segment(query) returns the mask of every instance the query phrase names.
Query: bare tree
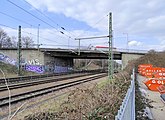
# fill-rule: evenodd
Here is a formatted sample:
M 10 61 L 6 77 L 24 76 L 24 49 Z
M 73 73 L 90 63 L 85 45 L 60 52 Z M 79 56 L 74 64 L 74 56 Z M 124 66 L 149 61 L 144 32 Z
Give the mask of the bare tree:
M 8 37 L 6 32 L 2 29 L 0 27 L 0 48 L 2 48 L 5 41 Z
M 3 47 L 6 48 L 12 48 L 12 44 L 11 39 L 8 35 L 6 38 L 6 39 L 3 40 Z
M 0 48 L 16 48 L 17 47 L 17 43 L 18 43 L 15 36 L 9 37 L 6 32 L 2 29 L 0 27 Z M 24 37 L 23 36 L 21 42 L 22 40 L 22 48 L 30 48 L 34 47 L 34 41 L 32 40 L 33 39 L 27 36 Z
M 15 36 L 12 36 L 11 39 L 12 44 L 12 48 L 17 48 L 17 40 Z
M 33 48 L 34 46 L 33 47 L 34 44 L 34 40 L 33 42 L 32 38 L 31 38 L 27 36 L 26 37 L 22 37 L 22 47 L 25 48 Z

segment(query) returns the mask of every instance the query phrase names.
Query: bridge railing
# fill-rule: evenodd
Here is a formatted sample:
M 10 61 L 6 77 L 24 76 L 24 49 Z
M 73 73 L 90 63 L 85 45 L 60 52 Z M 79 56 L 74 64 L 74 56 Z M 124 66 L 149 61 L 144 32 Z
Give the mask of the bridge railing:
M 135 120 L 135 74 L 133 69 L 133 71 L 132 78 L 130 87 L 129 88 L 123 101 L 121 107 L 120 105 L 120 110 L 119 108 L 118 113 L 115 117 L 115 120 Z
M 148 53 L 148 51 L 146 50 L 142 50 L 130 49 L 117 48 L 116 51 L 123 52 L 136 53 Z

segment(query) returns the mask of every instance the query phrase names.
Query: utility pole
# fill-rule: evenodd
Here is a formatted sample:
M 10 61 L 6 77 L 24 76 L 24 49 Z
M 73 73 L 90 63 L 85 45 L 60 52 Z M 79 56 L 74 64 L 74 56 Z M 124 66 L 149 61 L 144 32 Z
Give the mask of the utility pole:
M 126 34 L 126 50 L 130 51 L 129 50 L 129 44 L 128 46 L 129 42 L 128 33 L 124 33 L 122 34 Z
M 38 28 L 37 37 L 37 48 L 39 52 L 39 28 L 40 24 L 38 24 Z
M 79 50 L 78 55 L 80 55 L 80 39 L 78 39 L 79 41 Z
M 79 51 L 78 55 L 80 55 L 80 40 L 91 39 L 102 38 L 109 37 L 109 47 L 108 62 L 108 74 L 109 80 L 113 78 L 114 69 L 113 66 L 113 50 L 112 52 L 113 48 L 113 44 L 112 37 L 113 39 L 112 30 L 112 13 L 109 13 L 109 35 L 107 36 L 99 36 L 93 37 L 79 38 L 75 38 L 75 40 L 79 40 Z
M 112 13 L 109 13 L 109 50 L 108 63 L 108 74 L 110 80 L 111 78 L 112 80 L 114 71 L 113 68 L 113 50 L 112 52 L 113 47 L 112 38 L 113 37 L 112 34 Z
M 21 74 L 21 26 L 19 26 L 18 35 L 18 76 L 22 75 Z

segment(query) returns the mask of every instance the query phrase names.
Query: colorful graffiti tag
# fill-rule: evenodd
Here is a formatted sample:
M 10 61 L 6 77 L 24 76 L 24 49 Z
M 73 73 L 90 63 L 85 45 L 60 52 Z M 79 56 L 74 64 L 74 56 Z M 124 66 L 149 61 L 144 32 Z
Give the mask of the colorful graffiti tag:
M 44 73 L 46 72 L 51 73 L 49 72 L 54 73 L 52 72 L 56 73 L 60 73 L 72 71 L 74 69 L 71 67 L 65 67 L 59 66 L 49 65 L 45 65 L 45 66 L 40 64 L 39 60 L 38 59 L 34 59 L 29 61 L 26 61 L 25 58 L 22 58 L 21 61 L 21 66 L 25 66 L 23 68 L 28 71 L 36 72 L 37 73 L 41 73 L 39 74 Z M 17 66 L 18 65 L 16 60 L 13 59 L 7 56 L 2 53 L 0 53 L 0 61 L 5 63 Z
M 54 73 L 62 73 L 71 71 L 72 68 L 71 67 L 67 67 L 55 66 L 54 69 Z
M 44 66 L 37 65 L 39 66 L 35 65 L 25 65 L 25 70 L 34 72 L 39 73 L 44 73 L 45 69 L 44 71 Z
M 34 60 L 30 60 L 27 62 L 31 65 L 41 65 L 38 59 L 32 59 Z
M 9 57 L 1 53 L 0 54 L 0 61 L 4 62 L 5 63 L 13 65 L 17 65 L 17 62 L 13 59 L 9 58 Z

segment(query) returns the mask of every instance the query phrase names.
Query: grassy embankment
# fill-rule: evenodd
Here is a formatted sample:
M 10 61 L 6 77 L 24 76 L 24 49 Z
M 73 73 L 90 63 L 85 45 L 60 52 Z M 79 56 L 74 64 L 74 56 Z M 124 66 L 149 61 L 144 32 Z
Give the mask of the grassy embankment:
M 17 67 L 12 65 L 6 64 L 2 62 L 0 62 L 0 69 L 4 72 L 2 73 L 0 70 L 0 78 L 4 78 L 4 76 L 5 75 L 6 78 L 17 77 L 18 77 L 18 71 Z M 28 72 L 26 71 L 21 69 L 21 72 L 22 76 L 32 75 L 36 75 L 37 74 L 32 72 Z M 4 75 L 3 74 L 4 73 Z

